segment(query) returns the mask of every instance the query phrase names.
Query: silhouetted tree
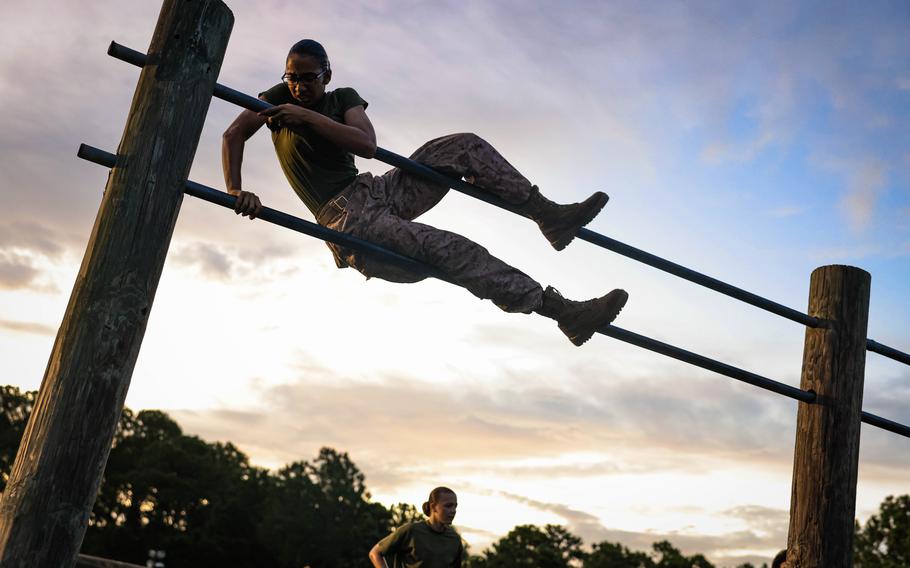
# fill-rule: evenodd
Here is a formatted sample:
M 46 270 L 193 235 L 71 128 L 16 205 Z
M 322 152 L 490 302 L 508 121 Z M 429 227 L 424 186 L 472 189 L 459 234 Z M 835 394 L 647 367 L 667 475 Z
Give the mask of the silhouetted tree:
M 12 386 L 1 386 L 0 391 L 0 492 L 4 489 L 8 480 L 17 451 L 34 403 L 36 392 L 32 391 L 21 392 L 19 388 Z
M 859 568 L 905 568 L 910 565 L 910 494 L 897 497 L 889 496 L 881 503 L 879 513 L 870 517 L 863 528 L 857 523 L 854 544 L 854 567 Z
M 390 525 L 392 529 L 397 528 L 411 522 L 417 522 L 427 519 L 414 505 L 403 503 L 398 503 L 390 507 L 391 520 Z
M 144 562 L 148 548 L 165 549 L 168 553 L 168 568 L 180 568 L 194 566 L 254 566 L 271 556 L 257 540 L 258 519 L 262 515 L 261 506 L 271 485 L 268 473 L 249 464 L 248 458 L 231 444 L 209 444 L 196 437 L 184 435 L 177 424 L 161 411 L 143 411 L 134 416 L 127 409 L 123 414 L 105 471 L 102 487 L 97 498 L 83 546 L 84 552 L 135 562 Z
M 547 525 L 542 528 L 532 525 L 521 525 L 516 527 L 496 543 L 474 565 L 484 568 L 511 568 L 518 567 L 541 568 L 566 568 L 579 565 L 586 555 L 582 549 L 582 540 L 559 525 Z
M 654 563 L 648 555 L 642 552 L 634 552 L 618 543 L 612 543 L 605 541 L 593 545 L 593 550 L 587 557 L 584 562 L 584 568 L 653 568 Z
M 392 515 L 385 507 L 369 500 L 370 496 L 366 489 L 363 475 L 350 459 L 347 453 L 340 453 L 330 448 L 322 448 L 315 462 L 296 462 L 280 470 L 275 476 L 275 486 L 264 520 L 264 539 L 277 554 L 279 566 L 293 568 L 306 564 L 327 568 L 350 568 L 363 566 L 370 548 L 389 532 Z

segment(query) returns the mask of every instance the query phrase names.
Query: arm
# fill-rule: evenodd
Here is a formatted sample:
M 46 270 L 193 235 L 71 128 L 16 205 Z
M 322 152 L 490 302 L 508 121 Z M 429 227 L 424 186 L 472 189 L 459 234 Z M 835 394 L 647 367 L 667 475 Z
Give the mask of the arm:
M 389 568 L 386 562 L 379 549 L 379 543 L 370 550 L 369 555 L 370 560 L 374 568 Z
M 241 167 L 245 142 L 265 124 L 266 119 L 254 112 L 245 109 L 234 121 L 223 134 L 222 149 L 222 162 L 226 188 L 229 194 L 237 196 L 235 208 L 235 213 L 247 216 L 252 220 L 258 215 L 262 207 L 258 197 L 254 193 L 241 190 Z
M 337 122 L 317 112 L 292 104 L 282 104 L 259 112 L 261 117 L 266 117 L 271 121 L 277 120 L 282 124 L 290 127 L 307 125 L 317 133 L 335 144 L 344 150 L 365 158 L 373 158 L 376 150 L 376 138 L 374 129 L 362 106 L 353 107 L 347 110 L 344 115 L 344 123 Z

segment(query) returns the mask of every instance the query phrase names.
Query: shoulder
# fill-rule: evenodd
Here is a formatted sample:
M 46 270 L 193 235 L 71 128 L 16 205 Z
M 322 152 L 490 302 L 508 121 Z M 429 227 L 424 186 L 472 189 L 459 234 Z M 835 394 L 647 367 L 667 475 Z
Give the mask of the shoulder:
M 294 100 L 287 85 L 283 83 L 279 83 L 267 90 L 259 93 L 258 97 L 273 105 L 285 104 Z
M 331 96 L 344 111 L 355 106 L 362 106 L 365 108 L 369 105 L 353 87 L 341 87 L 331 91 Z

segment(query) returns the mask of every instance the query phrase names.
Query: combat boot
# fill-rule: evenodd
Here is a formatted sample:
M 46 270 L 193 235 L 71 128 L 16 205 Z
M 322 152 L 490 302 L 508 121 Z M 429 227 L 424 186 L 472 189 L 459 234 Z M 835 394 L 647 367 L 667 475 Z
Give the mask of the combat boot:
M 535 221 L 545 237 L 556 250 L 563 250 L 574 238 L 579 229 L 591 221 L 601 210 L 606 204 L 609 198 L 604 192 L 596 192 L 583 202 L 565 205 L 556 203 L 542 196 L 537 186 L 533 186 L 531 195 L 527 201 L 519 207 L 519 213 Z
M 602 297 L 580 302 L 566 299 L 553 286 L 548 286 L 544 292 L 542 305 L 535 311 L 544 316 L 557 320 L 559 329 L 565 334 L 574 345 L 579 346 L 585 343 L 599 329 L 611 323 L 618 315 L 628 299 L 628 293 L 621 289 L 615 289 Z

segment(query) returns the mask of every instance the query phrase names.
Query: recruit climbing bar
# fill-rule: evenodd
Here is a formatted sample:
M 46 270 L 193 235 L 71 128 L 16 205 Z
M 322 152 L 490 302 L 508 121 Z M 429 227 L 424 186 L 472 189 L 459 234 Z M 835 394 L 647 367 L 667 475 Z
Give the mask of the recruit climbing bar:
M 877 342 L 871 339 L 867 339 L 867 350 L 884 356 L 908 365 L 910 365 L 910 354 L 905 353 Z
M 785 306 L 666 260 L 587 229 L 581 229 L 577 235 L 581 239 L 670 273 L 682 278 L 810 327 L 818 327 L 822 324 L 817 319 Z M 382 148 L 376 148 L 375 159 L 446 186 L 514 213 L 519 213 L 516 206 L 499 199 L 466 181 L 445 175 L 429 167 Z M 213 96 L 256 112 L 272 107 L 269 103 L 216 83 Z M 137 66 L 144 66 L 147 56 L 142 53 L 112 42 L 108 50 L 109 55 Z
M 806 403 L 815 403 L 815 394 L 767 378 L 609 324 L 597 332 L 700 367 Z M 371 243 L 264 206 L 258 218 L 319 239 L 380 256 L 405 268 L 452 283 L 443 273 L 421 262 Z M 184 189 L 187 194 L 232 210 L 235 205 L 236 197 L 207 186 L 188 180 Z M 111 168 L 118 164 L 119 156 L 82 143 L 77 154 L 80 158 Z M 898 434 L 910 437 L 910 427 L 863 412 L 863 421 Z
M 583 227 L 577 234 L 578 238 L 707 288 L 765 310 L 795 322 L 814 328 L 824 325 L 819 319 L 660 257 Z M 445 175 L 429 167 L 379 147 L 374 155 L 376 159 L 432 181 L 452 188 L 478 199 L 514 213 L 518 213 L 517 207 L 499 199 L 466 181 Z M 216 83 L 212 96 L 256 112 L 270 108 L 269 103 Z M 108 55 L 142 68 L 148 59 L 145 54 L 111 41 L 108 51 Z M 910 365 L 910 355 L 868 339 L 866 349 Z

